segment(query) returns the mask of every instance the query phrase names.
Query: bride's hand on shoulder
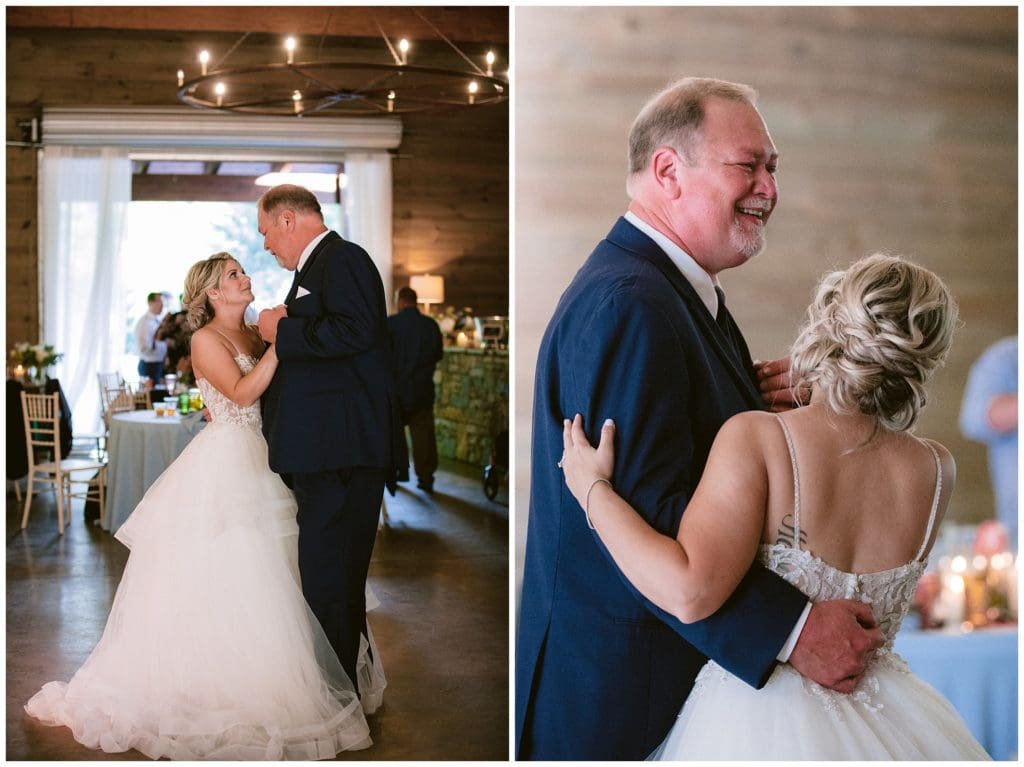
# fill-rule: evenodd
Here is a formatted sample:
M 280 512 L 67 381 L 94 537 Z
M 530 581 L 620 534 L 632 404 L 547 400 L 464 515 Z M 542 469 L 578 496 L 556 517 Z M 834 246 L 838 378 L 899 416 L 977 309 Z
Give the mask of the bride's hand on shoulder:
M 802 385 L 798 387 L 794 386 L 797 382 L 791 369 L 791 360 L 788 356 L 774 360 L 753 362 L 754 369 L 762 399 L 770 412 L 783 412 L 808 404 L 810 397 L 809 387 Z
M 592 446 L 584 433 L 582 416 L 577 414 L 573 420 L 565 419 L 563 423 L 563 440 L 564 452 L 560 464 L 564 472 L 567 485 L 582 507 L 585 503 L 585 497 L 594 482 L 601 479 L 611 481 L 614 465 L 614 445 L 615 425 L 611 419 L 606 419 L 602 427 L 597 448 Z

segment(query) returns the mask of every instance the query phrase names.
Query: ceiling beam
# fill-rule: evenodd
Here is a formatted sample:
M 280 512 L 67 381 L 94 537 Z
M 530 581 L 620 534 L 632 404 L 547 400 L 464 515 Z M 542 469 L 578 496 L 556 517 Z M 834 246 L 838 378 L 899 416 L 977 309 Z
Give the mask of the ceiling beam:
M 194 32 L 199 31 L 286 34 L 338 37 L 380 37 L 382 28 L 391 39 L 405 37 L 411 40 L 440 40 L 434 25 L 450 40 L 500 45 L 508 43 L 508 8 L 501 6 L 480 7 L 310 6 L 196 6 L 184 7 L 162 6 L 8 6 L 5 10 L 7 28 L 28 27 L 65 28 L 73 30 L 117 29 Z
M 242 176 L 180 175 L 142 175 L 135 174 L 132 178 L 132 201 L 197 201 L 238 202 L 255 203 L 267 188 L 256 185 L 256 177 Z M 333 192 L 313 192 L 322 203 L 336 203 L 336 197 Z

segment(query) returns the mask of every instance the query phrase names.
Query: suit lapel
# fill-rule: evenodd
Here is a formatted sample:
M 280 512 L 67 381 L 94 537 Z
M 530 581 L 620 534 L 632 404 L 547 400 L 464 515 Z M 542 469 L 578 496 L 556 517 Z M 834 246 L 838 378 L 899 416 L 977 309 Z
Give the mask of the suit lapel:
M 303 266 L 295 275 L 293 282 L 284 302 L 288 306 L 295 298 L 298 288 L 302 281 L 309 273 L 311 268 L 317 257 L 325 248 L 328 243 L 341 239 L 339 235 L 333 231 L 329 231 L 316 246 Z
M 619 218 L 606 239 L 616 246 L 652 263 L 665 277 L 682 300 L 701 333 L 706 345 L 717 354 L 752 408 L 761 409 L 765 406 L 748 372 L 744 370 L 738 357 L 739 352 L 726 336 L 692 286 L 671 260 L 654 241 L 623 218 Z

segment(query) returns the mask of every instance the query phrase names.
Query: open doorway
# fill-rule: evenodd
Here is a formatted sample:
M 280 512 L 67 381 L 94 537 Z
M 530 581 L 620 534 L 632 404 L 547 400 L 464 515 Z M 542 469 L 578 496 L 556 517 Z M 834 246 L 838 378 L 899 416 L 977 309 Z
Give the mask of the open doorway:
M 281 269 L 267 250 L 257 229 L 256 199 L 270 185 L 287 182 L 304 184 L 318 195 L 327 227 L 346 237 L 342 200 L 345 182 L 341 163 L 305 163 L 168 160 L 151 161 L 136 159 L 132 161 L 132 200 L 127 209 L 122 249 L 124 318 L 123 349 L 118 369 L 126 381 L 137 380 L 138 357 L 134 336 L 135 323 L 147 309 L 146 295 L 153 292 L 164 293 L 164 313 L 179 313 L 185 275 L 193 263 L 216 252 L 225 251 L 235 256 L 252 279 L 255 298 L 252 313 L 282 302 L 291 281 L 291 274 Z

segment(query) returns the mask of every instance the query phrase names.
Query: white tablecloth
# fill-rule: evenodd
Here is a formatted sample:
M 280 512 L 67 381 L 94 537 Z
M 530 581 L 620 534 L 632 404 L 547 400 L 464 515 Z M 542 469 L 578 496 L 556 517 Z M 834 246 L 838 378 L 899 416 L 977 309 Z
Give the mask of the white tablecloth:
M 113 415 L 108 443 L 109 457 L 105 529 L 114 533 L 132 512 L 147 490 L 180 453 L 194 436 L 183 426 L 179 415 L 157 417 L 154 410 L 141 410 Z
M 935 688 L 952 702 L 974 735 L 995 760 L 1016 759 L 1018 745 L 1018 663 L 1017 659 L 1018 633 L 1015 628 L 985 628 L 967 634 L 903 629 L 897 636 L 894 648 L 907 662 L 911 670 Z

